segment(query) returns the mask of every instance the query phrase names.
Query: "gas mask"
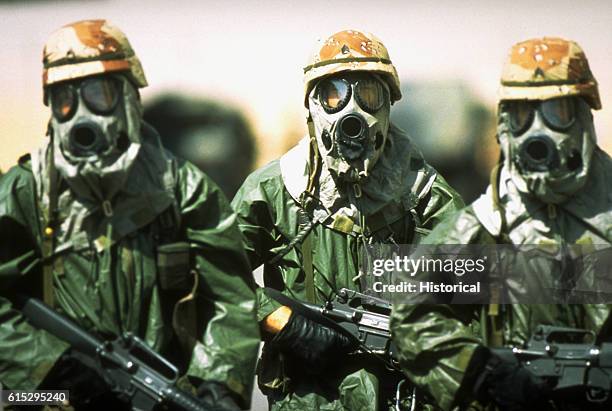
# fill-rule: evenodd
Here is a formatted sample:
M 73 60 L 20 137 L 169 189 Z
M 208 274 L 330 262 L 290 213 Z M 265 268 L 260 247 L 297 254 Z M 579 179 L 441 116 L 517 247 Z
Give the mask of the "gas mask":
M 49 87 L 49 101 L 52 112 L 51 123 L 55 166 L 76 194 L 94 201 L 108 201 L 123 187 L 129 171 L 139 152 L 141 143 L 140 130 L 142 110 L 137 90 L 125 77 L 104 75 L 60 83 Z
M 309 95 L 309 108 L 316 136 L 317 147 L 329 169 L 335 177 L 345 182 L 355 183 L 367 178 L 380 156 L 386 143 L 389 126 L 390 102 L 388 86 L 379 76 L 363 72 L 343 73 L 322 79 Z
M 504 101 L 500 106 L 498 133 L 503 154 L 513 182 L 521 192 L 531 194 L 545 203 L 556 204 L 563 202 L 585 185 L 596 140 L 592 117 L 588 104 L 579 97 L 563 97 L 540 101 Z

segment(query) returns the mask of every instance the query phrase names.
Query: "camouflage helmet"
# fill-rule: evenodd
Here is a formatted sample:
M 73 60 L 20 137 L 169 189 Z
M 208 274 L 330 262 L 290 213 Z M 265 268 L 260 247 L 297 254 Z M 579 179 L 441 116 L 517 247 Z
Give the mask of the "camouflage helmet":
M 575 42 L 553 37 L 546 37 L 539 39 L 532 39 L 515 44 L 511 49 L 503 69 L 499 94 L 500 100 L 544 100 L 558 97 L 573 96 L 582 96 L 593 109 L 600 109 L 601 105 L 597 83 L 589 67 L 588 61 L 581 47 Z
M 401 95 L 398 74 L 390 59 L 387 49 L 381 41 L 373 34 L 356 30 L 344 30 L 332 35 L 324 41 L 320 40 L 315 51 L 310 57 L 307 65 L 304 69 L 305 105 L 308 109 L 308 97 L 312 89 L 320 78 L 333 74 L 346 71 L 368 71 L 381 74 L 388 83 L 391 93 L 391 101 L 394 102 L 400 99 Z
M 45 90 L 44 100 L 46 105 L 46 88 L 55 83 L 110 72 L 125 72 L 130 80 L 138 87 L 146 87 L 147 83 L 141 64 L 124 33 L 117 27 L 105 20 L 83 20 L 65 26 L 51 34 L 43 50 L 43 86 Z

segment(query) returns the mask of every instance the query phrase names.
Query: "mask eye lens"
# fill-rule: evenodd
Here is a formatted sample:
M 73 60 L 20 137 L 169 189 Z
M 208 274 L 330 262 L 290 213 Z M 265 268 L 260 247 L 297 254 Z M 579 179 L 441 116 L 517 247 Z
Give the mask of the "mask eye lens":
M 575 116 L 574 98 L 557 98 L 555 99 L 547 100 L 541 103 L 541 113 L 547 125 L 553 129 L 562 131 L 567 129 L 572 126 Z
M 51 104 L 52 112 L 58 121 L 67 121 L 75 113 L 77 103 L 76 94 L 74 88 L 68 84 L 55 86 L 51 91 Z
M 97 114 L 109 114 L 115 107 L 119 97 L 119 83 L 117 80 L 110 78 L 94 78 L 84 81 L 81 87 L 81 95 L 88 108 Z
M 342 110 L 349 100 L 351 96 L 351 87 L 347 82 L 341 79 L 326 79 L 321 82 L 319 86 L 319 99 L 326 112 L 330 113 L 334 113 Z
M 382 106 L 384 102 L 384 89 L 380 82 L 375 79 L 363 79 L 358 81 L 356 88 L 356 95 L 359 105 L 366 111 L 372 113 L 378 111 Z
M 533 120 L 534 114 L 532 105 L 526 102 L 520 101 L 515 102 L 511 101 L 505 104 L 504 109 L 509 115 L 509 123 L 511 132 L 516 135 L 523 134 L 530 125 Z

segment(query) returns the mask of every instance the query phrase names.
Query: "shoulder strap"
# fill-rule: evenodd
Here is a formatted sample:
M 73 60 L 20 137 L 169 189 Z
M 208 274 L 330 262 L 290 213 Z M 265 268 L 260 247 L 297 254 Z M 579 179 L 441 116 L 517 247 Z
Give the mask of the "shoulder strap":
M 168 170 L 163 177 L 163 181 L 165 188 L 169 195 L 174 199 L 169 207 L 160 214 L 156 220 L 157 222 L 158 235 L 160 236 L 160 243 L 164 244 L 177 241 L 181 224 L 181 215 L 179 206 L 177 202 L 178 168 L 175 158 L 167 158 Z M 160 144 L 160 150 L 164 150 L 161 146 Z
M 53 256 L 55 244 L 55 232 L 57 220 L 59 189 L 59 183 L 60 177 L 55 167 L 53 156 L 53 140 L 49 145 L 49 150 L 46 158 L 48 174 L 48 190 L 49 204 L 45 213 L 43 213 L 44 224 L 42 240 L 43 284 L 43 301 L 50 307 L 54 307 L 53 270 Z M 51 139 L 54 138 L 50 135 Z
M 278 254 L 266 263 L 275 265 L 293 249 L 299 247 L 303 262 L 303 268 L 305 275 L 306 298 L 309 302 L 314 303 L 315 299 L 314 272 L 312 254 L 312 239 L 311 232 L 315 224 L 308 216 L 305 210 L 299 207 L 298 212 L 299 229 L 295 237 L 280 250 Z
M 308 216 L 306 212 L 302 208 L 298 208 L 299 229 L 296 235 L 284 248 L 280 250 L 278 254 L 267 262 L 269 264 L 273 264 L 273 265 L 277 263 L 294 248 L 301 245 L 312 230 L 315 224 Z
M 301 245 L 301 250 L 303 262 L 303 269 L 305 273 L 305 285 L 306 297 L 307 301 L 311 303 L 315 303 L 315 292 L 314 277 L 312 247 L 312 236 L 309 232 L 305 237 Z

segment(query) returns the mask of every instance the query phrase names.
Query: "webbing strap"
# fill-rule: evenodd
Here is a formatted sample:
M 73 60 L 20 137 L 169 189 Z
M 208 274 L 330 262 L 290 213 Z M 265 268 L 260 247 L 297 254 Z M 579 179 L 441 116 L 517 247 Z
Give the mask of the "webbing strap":
M 347 57 L 345 58 L 340 58 L 328 60 L 320 61 L 314 64 L 304 67 L 304 73 L 305 73 L 314 68 L 320 67 L 333 64 L 338 64 L 355 62 L 359 63 L 364 62 L 372 62 L 386 64 L 391 64 L 391 60 L 377 57 Z
M 51 258 L 54 250 L 54 240 L 57 208 L 58 204 L 59 189 L 58 178 L 54 164 L 53 153 L 53 141 L 51 141 L 48 156 L 46 160 L 48 163 L 48 190 L 49 202 L 47 211 L 45 217 L 45 224 L 42 243 L 43 267 L 43 301 L 49 306 L 53 308 L 54 304 L 53 275 L 53 258 Z
M 490 325 L 488 339 L 488 345 L 492 347 L 503 347 L 503 333 L 500 312 L 500 305 L 494 302 L 501 300 L 500 291 L 501 283 L 499 277 L 495 276 L 491 279 L 490 290 L 493 303 L 489 304 L 487 319 Z M 500 225 L 500 232 L 496 239 L 496 243 L 501 244 L 505 244 L 510 243 L 507 232 L 507 223 L 505 214 L 505 210 L 501 202 L 499 194 L 499 188 L 501 172 L 503 161 L 501 157 L 498 162 L 491 171 L 490 180 L 494 210 L 499 213 L 501 222 Z
M 490 304 L 488 311 L 488 322 L 490 325 L 490 329 L 488 337 L 488 346 L 493 347 L 503 347 L 503 334 L 502 317 L 499 312 L 500 308 L 499 304 Z
M 53 268 L 52 263 L 48 261 L 43 264 L 43 301 L 50 307 L 54 307 L 54 301 L 53 278 Z
M 508 226 L 505 209 L 501 201 L 499 194 L 499 188 L 501 175 L 501 171 L 503 166 L 503 158 L 500 154 L 500 158 L 498 162 L 491 171 L 490 180 L 494 210 L 498 212 L 500 216 L 500 227 L 499 234 L 496 238 L 497 243 L 504 244 L 510 244 L 511 240 L 508 236 Z
M 313 266 L 312 243 L 312 233 L 309 233 L 304 239 L 301 245 L 301 250 L 303 261 L 303 267 L 305 274 L 305 285 L 306 297 L 307 301 L 311 303 L 315 303 L 315 294 L 314 275 Z
M 301 194 L 300 202 L 306 210 L 311 211 L 311 209 L 314 205 L 312 202 L 315 192 L 315 187 L 317 179 L 317 175 L 320 171 L 321 167 L 321 160 L 319 151 L 317 146 L 314 125 L 312 118 L 309 115 L 307 122 L 309 134 L 309 162 L 308 160 L 309 168 L 307 186 L 305 191 Z

